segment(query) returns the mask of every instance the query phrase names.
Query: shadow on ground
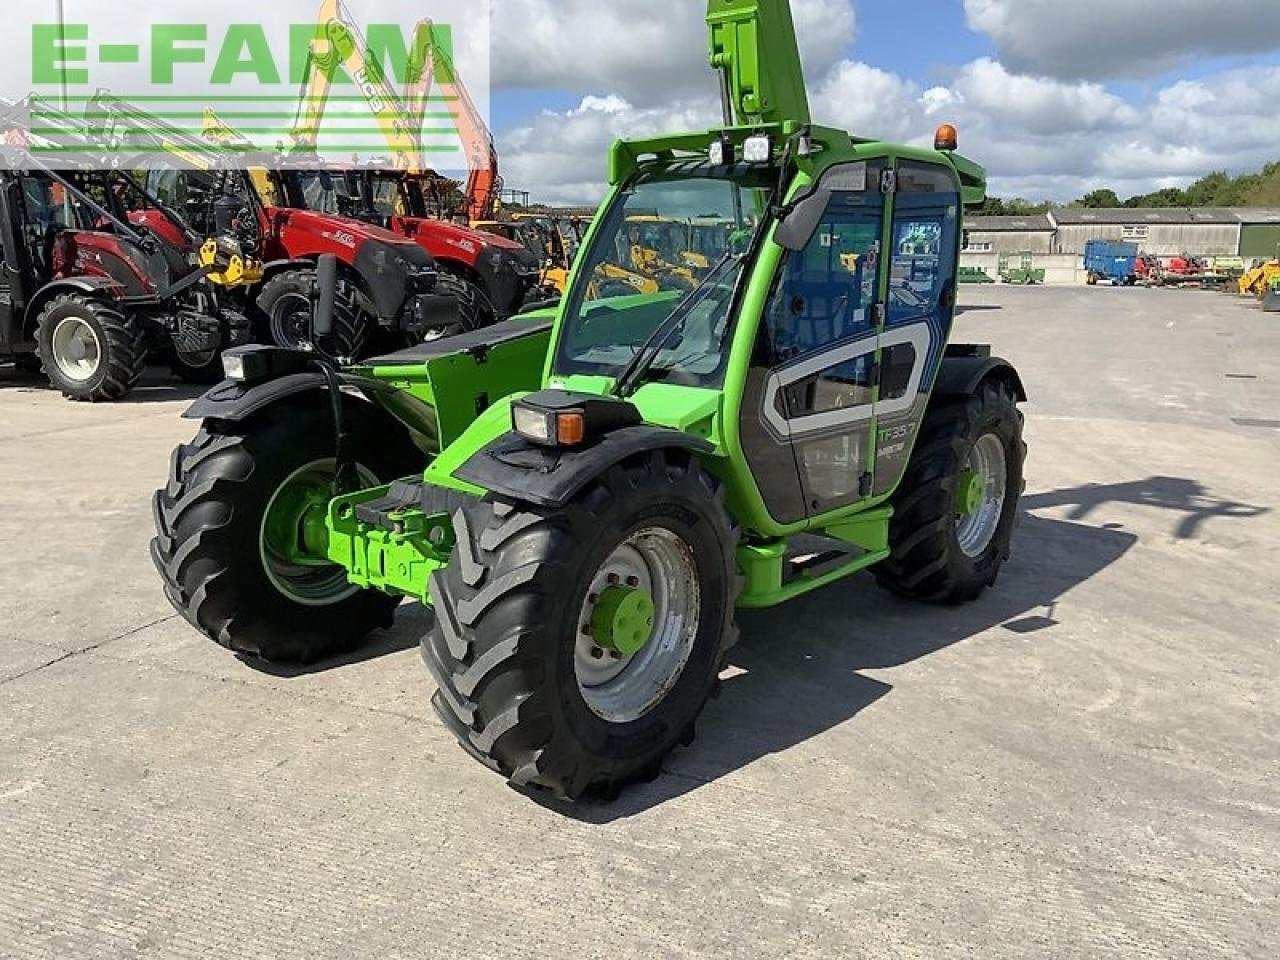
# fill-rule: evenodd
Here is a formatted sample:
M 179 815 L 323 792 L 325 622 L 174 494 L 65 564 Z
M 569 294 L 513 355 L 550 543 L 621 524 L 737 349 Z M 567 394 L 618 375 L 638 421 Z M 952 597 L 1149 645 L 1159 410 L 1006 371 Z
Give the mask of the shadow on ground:
M 1073 521 L 1085 521 L 1102 505 L 1112 503 L 1126 503 L 1160 509 L 1183 515 L 1176 525 L 1173 535 L 1179 539 L 1195 539 L 1208 521 L 1216 519 L 1249 519 L 1268 513 L 1269 508 L 1220 499 L 1211 495 L 1202 484 L 1192 479 L 1156 476 L 1144 480 L 1107 485 L 1095 484 L 1043 493 L 1024 498 L 1022 502 L 1026 509 L 1070 507 L 1067 517 Z
M 1122 501 L 1158 508 L 1178 515 L 1179 536 L 1193 536 L 1205 522 L 1254 518 L 1267 510 L 1214 498 L 1196 481 L 1158 476 L 1144 481 L 1103 486 L 1093 484 L 1028 496 L 1022 502 L 1029 509 L 1073 507 L 1068 521 L 1023 514 L 1015 535 L 1014 554 L 996 586 L 971 605 L 941 608 L 899 599 L 879 589 L 869 574 L 823 589 L 778 608 L 740 613 L 741 641 L 731 654 L 718 699 L 702 715 L 695 744 L 672 755 L 657 781 L 629 789 L 614 803 L 563 804 L 534 793 L 534 800 L 571 818 L 601 824 L 633 815 L 695 790 L 771 754 L 782 752 L 846 722 L 893 690 L 891 685 L 860 672 L 899 667 L 996 628 L 1025 643 L 1059 625 L 1058 600 L 1123 558 L 1139 538 L 1115 524 L 1093 526 L 1081 522 L 1103 503 Z M 324 671 L 409 649 L 430 626 L 430 610 L 408 605 L 400 611 L 395 627 L 352 655 L 301 668 L 253 667 L 284 678 Z M 1009 645 L 1009 656 L 1019 656 L 1020 645 Z
M 210 387 L 184 383 L 171 376 L 165 368 L 148 368 L 141 383 L 125 398 L 112 402 L 122 404 L 140 404 L 190 401 L 202 395 Z M 22 371 L 11 365 L 0 365 L 0 391 L 10 391 L 16 393 L 57 393 L 43 375 Z
M 613 804 L 539 802 L 570 817 L 592 823 L 604 823 L 631 816 L 699 788 L 771 754 L 780 753 L 847 721 L 892 691 L 892 686 L 859 672 L 901 666 L 1000 626 L 1022 637 L 1057 627 L 1056 603 L 1065 593 L 1119 561 L 1138 540 L 1132 533 L 1024 515 L 1016 533 L 1013 558 L 996 587 L 974 603 L 958 607 L 936 607 L 899 599 L 878 588 L 870 576 L 860 576 L 840 587 L 823 589 L 775 609 L 740 614 L 741 641 L 731 654 L 720 697 L 703 713 L 694 745 L 671 755 L 657 781 L 629 789 Z M 1020 648 L 1010 645 L 1010 657 Z

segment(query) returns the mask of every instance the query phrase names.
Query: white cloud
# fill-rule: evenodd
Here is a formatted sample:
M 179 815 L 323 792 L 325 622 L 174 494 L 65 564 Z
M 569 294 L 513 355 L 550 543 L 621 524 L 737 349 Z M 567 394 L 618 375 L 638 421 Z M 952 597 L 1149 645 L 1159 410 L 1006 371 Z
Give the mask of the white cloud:
M 602 198 L 606 179 L 608 147 L 618 138 L 651 136 L 666 132 L 712 127 L 718 122 L 719 108 L 715 99 L 694 100 L 653 107 L 637 107 L 617 95 L 585 97 L 576 108 L 563 112 L 546 111 L 501 138 L 502 175 L 507 185 L 531 192 L 536 201 L 567 205 L 594 204 Z
M 592 0 L 498 0 L 493 7 L 493 89 L 544 89 L 617 93 L 641 107 L 702 95 L 717 96 L 716 80 L 707 62 L 705 5 L 697 2 L 655 3 L 650 0 L 616 0 L 608 4 Z M 806 69 L 822 74 L 846 52 L 853 42 L 855 22 L 852 0 L 793 0 L 793 14 Z
M 992 38 L 1002 62 L 1012 70 L 1072 79 L 1110 79 L 1154 75 L 1202 57 L 1244 55 L 1280 49 L 1280 2 L 1266 0 L 1114 0 L 964 0 L 969 27 Z
M 852 61 L 837 62 L 810 90 L 815 121 L 848 129 L 856 135 L 928 144 L 938 123 L 953 122 L 959 127 L 962 151 L 988 167 L 993 194 L 1066 200 L 1107 185 L 1124 196 L 1187 183 L 1218 168 L 1237 173 L 1256 169 L 1278 157 L 1273 125 L 1260 122 L 1280 99 L 1280 67 L 1240 69 L 1165 87 L 1135 106 L 1097 84 L 1018 74 L 985 57 L 963 66 L 948 84 L 926 88 L 887 71 Z M 545 113 L 501 139 L 507 182 L 552 202 L 591 203 L 603 193 L 606 150 L 611 139 L 713 125 L 719 115 L 713 97 L 680 100 L 671 106 L 638 106 L 617 95 L 587 98 L 571 112 Z

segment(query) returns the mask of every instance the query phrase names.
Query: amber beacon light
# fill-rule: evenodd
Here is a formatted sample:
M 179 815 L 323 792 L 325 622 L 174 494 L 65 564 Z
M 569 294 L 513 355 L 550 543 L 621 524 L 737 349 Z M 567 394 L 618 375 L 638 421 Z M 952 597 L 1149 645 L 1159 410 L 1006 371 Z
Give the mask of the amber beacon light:
M 939 151 L 954 151 L 958 149 L 958 133 L 956 127 L 951 124 L 943 124 L 937 128 L 935 135 L 935 149 Z

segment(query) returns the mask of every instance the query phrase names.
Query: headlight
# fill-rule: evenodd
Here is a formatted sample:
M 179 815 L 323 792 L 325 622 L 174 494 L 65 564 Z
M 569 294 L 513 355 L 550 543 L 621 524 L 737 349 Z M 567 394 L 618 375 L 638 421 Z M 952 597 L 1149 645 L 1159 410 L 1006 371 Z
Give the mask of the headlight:
M 584 445 L 590 436 L 593 441 L 612 431 L 636 425 L 641 422 L 639 411 L 629 403 L 615 399 L 552 389 L 528 395 L 512 405 L 512 428 L 517 435 L 535 444 L 552 447 L 574 447 Z
M 226 378 L 238 381 L 245 381 L 247 377 L 245 366 L 245 358 L 241 355 L 228 354 L 224 353 L 222 357 L 222 362 Z
M 768 163 L 772 157 L 772 141 L 768 135 L 760 134 L 748 138 L 744 143 L 743 151 L 744 161 L 753 164 Z
M 585 415 L 581 409 L 555 410 L 539 409 L 517 403 L 512 408 L 513 428 L 516 433 L 535 443 L 553 446 L 574 446 L 582 443 L 585 438 Z

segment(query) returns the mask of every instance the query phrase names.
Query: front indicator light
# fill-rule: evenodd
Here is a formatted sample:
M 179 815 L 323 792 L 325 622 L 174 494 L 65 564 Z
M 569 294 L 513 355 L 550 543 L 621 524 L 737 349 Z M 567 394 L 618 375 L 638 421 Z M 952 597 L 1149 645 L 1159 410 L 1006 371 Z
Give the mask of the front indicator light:
M 586 419 L 584 411 L 580 409 L 554 410 L 519 404 L 512 406 L 512 426 L 515 433 L 530 441 L 541 445 L 562 447 L 582 445 L 586 438 Z

